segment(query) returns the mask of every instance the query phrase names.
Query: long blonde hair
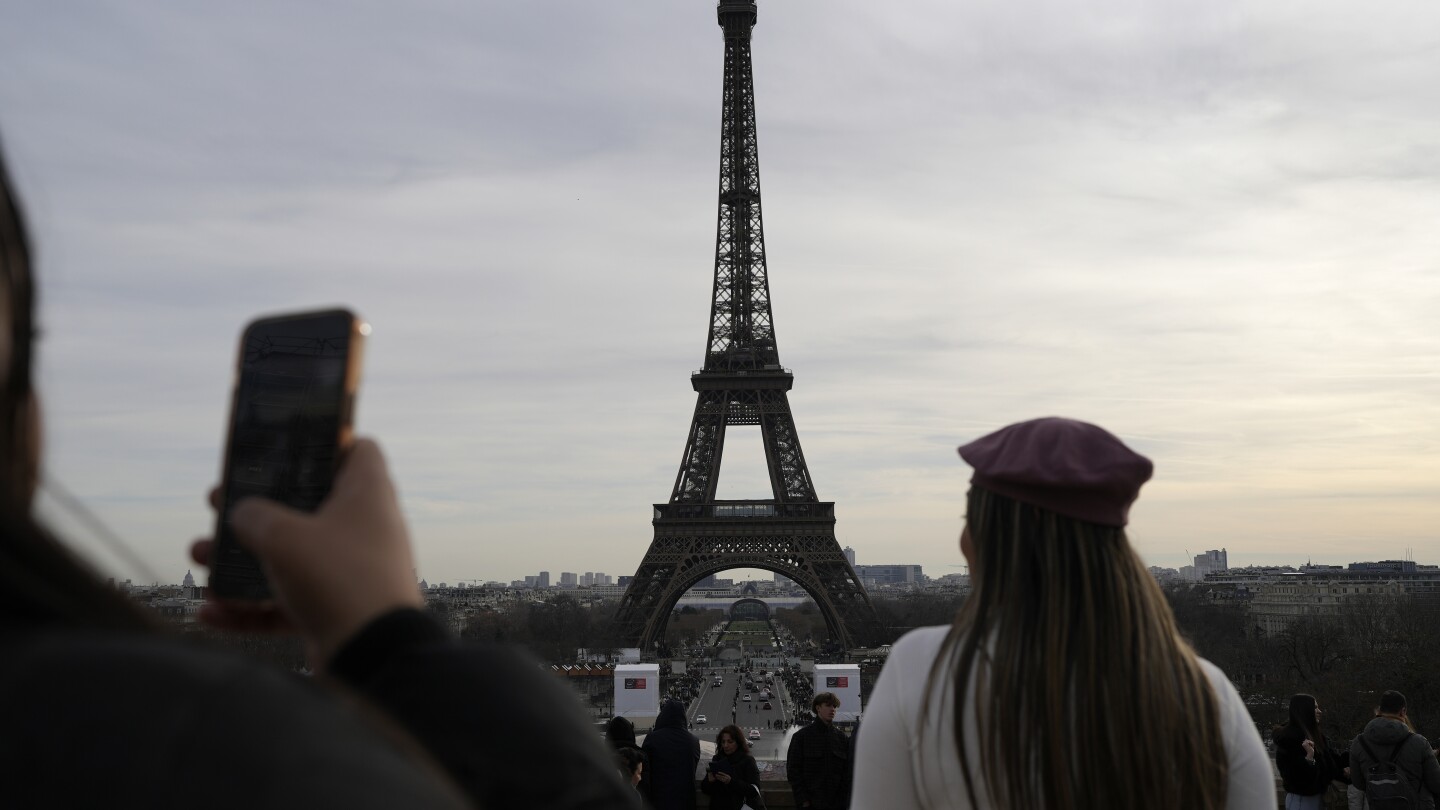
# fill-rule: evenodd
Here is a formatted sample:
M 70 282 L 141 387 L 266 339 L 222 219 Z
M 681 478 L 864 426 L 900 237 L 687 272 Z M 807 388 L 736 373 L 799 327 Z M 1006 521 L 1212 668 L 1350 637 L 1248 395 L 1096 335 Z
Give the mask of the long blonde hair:
M 1221 808 L 1225 806 L 1228 771 L 1215 695 L 1192 649 L 1181 637 L 1162 592 L 1130 546 L 1123 529 L 1079 521 L 971 486 L 967 519 L 977 558 L 971 571 L 973 591 L 959 611 L 930 673 L 931 687 L 948 675 L 953 689 L 953 728 L 968 798 L 976 805 L 975 777 L 965 737 L 966 713 L 973 711 L 979 734 L 979 773 L 995 806 L 1007 808 Z M 966 704 L 973 678 L 975 701 Z

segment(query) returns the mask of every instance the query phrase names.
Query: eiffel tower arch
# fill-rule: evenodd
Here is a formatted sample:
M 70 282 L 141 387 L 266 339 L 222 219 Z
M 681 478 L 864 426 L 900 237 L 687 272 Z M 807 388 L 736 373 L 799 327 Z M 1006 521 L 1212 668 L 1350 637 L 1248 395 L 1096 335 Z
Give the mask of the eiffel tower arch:
M 718 216 L 713 293 L 704 367 L 690 377 L 698 399 L 670 502 L 654 505 L 654 538 L 624 596 L 617 617 L 621 633 L 648 651 L 661 637 L 672 610 L 685 591 L 710 574 L 737 567 L 771 570 L 794 581 L 814 599 L 833 638 L 846 648 L 869 641 L 874 628 L 874 607 L 835 538 L 834 503 L 818 501 L 787 400 L 794 375 L 780 364 L 770 301 L 762 219 L 750 41 L 758 7 L 748 0 L 720 0 L 716 13 L 724 34 L 725 55 Z M 773 497 L 754 500 L 716 500 L 716 494 L 727 426 L 759 426 Z

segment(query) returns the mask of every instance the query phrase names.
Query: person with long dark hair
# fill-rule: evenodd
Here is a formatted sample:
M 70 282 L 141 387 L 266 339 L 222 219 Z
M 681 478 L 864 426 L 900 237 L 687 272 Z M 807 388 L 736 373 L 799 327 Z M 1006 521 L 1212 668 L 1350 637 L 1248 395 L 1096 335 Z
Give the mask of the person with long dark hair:
M 1321 727 L 1323 712 L 1316 698 L 1311 695 L 1300 693 L 1290 697 L 1287 723 L 1274 729 L 1275 762 L 1283 783 L 1286 810 L 1323 810 L 1325 795 L 1332 781 L 1348 782 L 1347 774 L 1348 752 L 1343 753 L 1332 747 Z
M 1276 800 L 1268 757 L 1238 692 L 1219 669 L 1197 657 L 1181 635 L 1162 592 L 1126 538 L 1129 508 L 1152 473 L 1151 462 L 1096 425 L 1048 417 L 1015 424 L 958 448 L 962 458 L 974 468 L 959 545 L 969 565 L 972 589 L 951 626 L 912 630 L 894 645 L 867 707 L 857 748 L 853 808 L 1001 808 L 1024 809 L 1273 808 Z
M 259 498 L 242 501 L 228 517 L 240 542 L 261 559 L 277 595 L 276 603 L 258 608 L 208 603 L 202 616 L 226 628 L 290 628 L 302 635 L 321 678 L 303 679 L 234 655 L 176 641 L 73 556 L 31 513 L 40 456 L 38 408 L 32 383 L 34 295 L 28 238 L 4 162 L 0 157 L 0 718 L 0 807 L 111 807 L 426 808 L 503 807 L 635 808 L 638 804 L 608 756 L 563 689 L 537 674 L 535 662 L 508 650 L 461 646 L 426 614 L 414 579 L 407 531 L 383 456 L 374 441 L 357 440 L 319 511 L 303 515 Z M 213 546 L 202 540 L 191 551 L 204 564 Z
M 710 810 L 738 810 L 748 801 L 758 810 L 755 790 L 759 785 L 759 775 L 757 763 L 749 751 L 749 745 L 741 729 L 735 725 L 727 725 L 721 729 L 716 738 L 716 753 L 708 765 L 706 777 L 701 783 L 701 790 L 710 797 Z

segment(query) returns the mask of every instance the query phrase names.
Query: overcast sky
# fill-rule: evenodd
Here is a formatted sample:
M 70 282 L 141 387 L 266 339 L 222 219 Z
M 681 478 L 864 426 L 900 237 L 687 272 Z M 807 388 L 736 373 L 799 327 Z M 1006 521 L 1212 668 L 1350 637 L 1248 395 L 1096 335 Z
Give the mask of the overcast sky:
M 1055 414 L 1101 423 L 1154 460 L 1157 472 L 1132 513 L 1131 536 L 1149 563 L 1177 567 L 1204 549 L 1227 547 L 1231 565 L 1440 556 L 1440 6 L 1432 2 L 1240 2 L 1000 0 L 761 0 L 753 43 L 765 223 L 778 347 L 796 382 L 789 399 L 819 497 L 837 502 L 837 536 L 864 563 L 920 563 L 931 576 L 960 570 L 955 543 L 968 473 L 954 446 L 1012 421 Z M 374 324 L 357 423 L 387 448 L 415 532 L 421 576 L 431 580 L 514 579 L 540 570 L 633 573 L 652 537 L 649 505 L 669 498 L 695 400 L 687 376 L 702 363 L 713 269 L 723 37 L 707 0 L 226 3 L 7 3 L 0 12 L 0 137 L 29 212 L 40 264 L 48 475 L 82 498 L 148 565 L 137 571 L 61 516 L 75 544 L 121 578 L 180 580 L 187 541 L 210 530 L 204 494 L 216 479 L 235 339 L 255 314 L 345 302 Z M 758 433 L 732 428 L 720 496 L 766 495 Z

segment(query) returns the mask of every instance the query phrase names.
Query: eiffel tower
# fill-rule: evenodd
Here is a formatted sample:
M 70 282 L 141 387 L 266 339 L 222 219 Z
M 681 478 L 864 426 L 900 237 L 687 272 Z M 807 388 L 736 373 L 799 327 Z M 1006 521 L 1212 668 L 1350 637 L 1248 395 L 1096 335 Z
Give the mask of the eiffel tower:
M 663 637 L 664 629 L 679 598 L 697 582 L 719 571 L 741 567 L 767 569 L 792 579 L 814 599 L 833 639 L 846 649 L 866 640 L 873 625 L 873 605 L 835 538 L 834 503 L 818 501 L 797 435 L 786 392 L 792 388 L 793 375 L 780 364 L 772 317 L 763 234 L 750 38 L 758 16 L 755 2 L 720 0 L 717 10 L 725 47 L 718 223 L 711 314 L 703 368 L 690 377 L 698 398 L 685 450 L 669 503 L 654 505 L 654 538 L 624 596 L 617 617 L 619 635 L 650 651 Z M 715 497 L 728 425 L 759 425 L 773 497 L 765 500 L 721 501 Z

